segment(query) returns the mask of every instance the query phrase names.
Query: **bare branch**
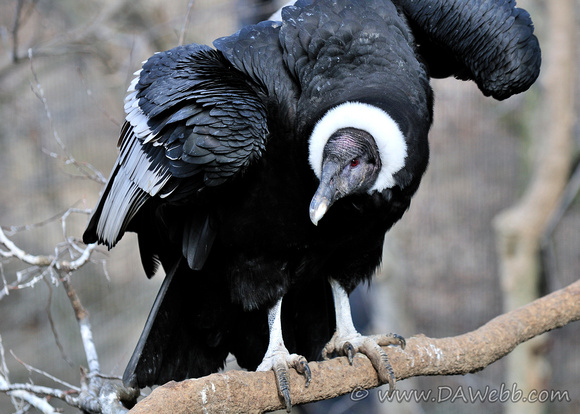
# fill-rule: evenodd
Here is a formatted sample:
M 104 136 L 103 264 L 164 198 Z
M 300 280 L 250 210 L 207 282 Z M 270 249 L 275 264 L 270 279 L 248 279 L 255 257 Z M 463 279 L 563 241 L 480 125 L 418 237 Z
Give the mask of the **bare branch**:
M 100 367 L 98 357 L 92 336 L 92 332 L 88 312 L 83 306 L 75 290 L 66 277 L 61 281 L 75 313 L 75 316 L 79 325 L 81 336 L 89 369 L 89 372 L 100 372 Z
M 386 348 L 392 365 L 399 380 L 419 375 L 454 375 L 472 373 L 480 370 L 511 352 L 517 345 L 545 332 L 561 327 L 580 318 L 580 280 L 565 288 L 537 300 L 527 305 L 497 317 L 475 331 L 454 337 L 436 339 L 418 335 L 408 339 L 406 349 Z M 230 412 L 261 412 L 280 409 L 285 407 L 278 394 L 273 372 L 228 371 L 224 373 L 214 374 L 203 378 L 169 383 L 154 390 L 150 395 L 135 406 L 130 413 L 137 414 L 155 413 Z M 304 378 L 292 370 L 290 377 L 293 403 L 299 404 L 332 398 L 340 395 L 380 386 L 377 375 L 368 358 L 357 353 L 352 366 L 342 357 L 322 362 L 311 362 L 312 382 L 308 388 L 304 388 Z
M 84 162 L 78 162 L 69 151 L 64 143 L 55 127 L 53 118 L 42 86 L 39 81 L 38 77 L 33 64 L 33 54 L 32 49 L 28 49 L 28 57 L 30 61 L 30 69 L 34 79 L 35 83 L 32 88 L 32 90 L 42 103 L 55 141 L 56 141 L 64 155 L 65 161 L 65 165 L 74 165 L 84 178 L 88 178 L 103 184 L 106 180 L 102 174 L 95 167 L 88 163 Z M 48 155 L 55 158 L 59 158 L 57 154 L 44 150 Z
M 0 384 L 0 391 L 9 393 L 15 391 L 25 391 L 29 393 L 43 395 L 52 397 L 60 399 L 66 402 L 70 405 L 75 407 L 80 408 L 80 403 L 78 397 L 73 397 L 69 391 L 64 391 L 53 388 L 27 383 L 19 383 L 17 384 L 8 384 L 6 385 Z
M 8 283 L 6 279 L 3 266 L 1 262 L 0 263 L 0 277 L 2 281 L 3 285 L 2 290 L 0 290 L 0 299 L 4 296 L 9 294 L 8 287 Z
M 29 405 L 35 407 L 42 413 L 49 414 L 56 413 L 56 410 L 50 405 L 46 399 L 40 398 L 35 394 L 55 396 L 60 394 L 62 391 L 51 389 L 44 387 L 39 388 L 31 384 L 11 384 L 9 380 L 9 372 L 6 364 L 4 348 L 1 335 L 0 338 L 0 391 L 5 393 L 11 397 L 16 408 L 18 405 L 17 400 L 26 401 Z
M 7 237 L 3 227 L 0 227 L 0 258 L 9 259 L 17 259 L 31 267 L 17 272 L 17 280 L 9 285 L 0 264 L 0 274 L 3 284 L 2 290 L 0 290 L 0 300 L 12 290 L 17 290 L 32 287 L 47 275 L 51 276 L 53 282 L 57 283 L 56 272 L 65 275 L 79 269 L 91 260 L 91 254 L 96 248 L 96 243 L 82 247 L 78 245 L 76 240 L 66 236 L 66 220 L 71 213 L 88 213 L 88 210 L 72 208 L 60 215 L 61 225 L 66 242 L 57 245 L 54 255 L 31 255 L 19 247 Z M 31 229 L 46 224 L 60 217 L 54 215 L 51 219 L 35 224 L 24 226 L 14 226 L 7 228 L 13 234 L 19 231 Z M 69 253 L 69 257 L 73 260 L 66 260 L 62 258 L 62 246 Z
M 41 395 L 61 399 L 70 405 L 90 413 L 123 413 L 127 411 L 121 403 L 121 399 L 134 400 L 137 390 L 127 389 L 114 383 L 117 379 L 111 379 L 100 374 L 100 366 L 98 356 L 94 342 L 88 313 L 70 282 L 70 273 L 77 270 L 89 261 L 96 244 L 80 248 L 73 239 L 69 238 L 63 245 L 68 249 L 70 255 L 75 260 L 67 261 L 62 259 L 62 248 L 57 246 L 54 255 L 36 256 L 27 253 L 10 240 L 0 228 L 0 250 L 0 254 L 5 258 L 14 258 L 35 266 L 25 270 L 21 274 L 36 274 L 36 276 L 22 284 L 22 277 L 18 277 L 18 284 L 8 285 L 3 276 L 4 288 L 0 293 L 0 300 L 10 289 L 18 289 L 34 285 L 39 280 L 43 280 L 48 273 L 53 274 L 53 283 L 60 282 L 66 291 L 77 319 L 88 366 L 88 372 L 83 372 L 80 388 L 67 384 L 45 372 L 20 362 L 30 371 L 39 373 L 65 386 L 69 390 L 62 390 L 28 384 L 10 384 L 4 358 L 4 353 L 0 343 L 0 355 L 2 363 L 0 367 L 0 392 L 4 392 L 11 396 L 20 398 L 44 413 L 54 413 L 54 409 L 45 399 L 37 397 Z M 66 219 L 71 212 L 85 212 L 77 209 L 70 209 L 61 217 L 63 233 L 66 239 Z M 79 395 L 73 397 L 71 393 Z
M 0 66 L 0 78 L 6 75 L 20 64 L 26 61 L 27 55 L 19 53 L 19 49 L 33 49 L 35 57 L 51 57 L 68 56 L 72 54 L 86 54 L 99 55 L 97 39 L 107 39 L 110 43 L 112 38 L 116 43 L 123 42 L 127 46 L 131 44 L 132 35 L 116 32 L 106 23 L 119 14 L 119 10 L 125 7 L 129 0 L 107 1 L 99 8 L 97 13 L 78 26 L 64 32 L 50 35 L 38 42 L 32 42 L 26 47 L 20 47 L 19 32 L 34 11 L 38 0 L 31 0 L 26 8 L 26 0 L 17 0 L 17 5 L 10 33 L 12 40 L 9 65 Z M 41 16 L 42 12 L 37 11 Z
M 16 407 L 22 406 L 18 399 L 26 402 L 44 413 L 54 413 L 54 409 L 47 401 L 39 396 L 46 396 L 60 399 L 73 406 L 90 413 L 123 413 L 127 411 L 120 402 L 121 398 L 133 399 L 137 398 L 131 393 L 136 390 L 126 390 L 100 374 L 100 366 L 87 311 L 83 306 L 76 292 L 69 281 L 70 273 L 74 272 L 90 261 L 96 244 L 81 246 L 73 237 L 67 237 L 66 220 L 73 213 L 86 213 L 87 210 L 72 208 L 60 216 L 61 226 L 65 242 L 57 244 L 53 255 L 33 255 L 26 252 L 9 239 L 0 226 L 0 258 L 17 260 L 32 266 L 17 273 L 17 281 L 9 285 L 1 267 L 0 270 L 4 286 L 0 293 L 0 299 L 11 290 L 34 286 L 39 280 L 45 280 L 51 290 L 51 285 L 46 276 L 50 275 L 53 284 L 61 283 L 66 291 L 76 316 L 89 369 L 83 376 L 80 388 L 67 384 L 45 372 L 27 365 L 20 361 L 27 369 L 41 374 L 65 386 L 68 390 L 63 390 L 37 386 L 33 384 L 11 384 L 8 377 L 3 350 L 0 343 L 0 356 L 2 360 L 0 367 L 0 392 L 4 392 L 11 396 Z M 52 320 L 49 316 L 57 344 L 61 348 Z M 71 260 L 62 259 L 67 253 Z M 79 395 L 73 397 L 71 393 Z
M 52 414 L 58 412 L 55 408 L 50 405 L 46 399 L 37 397 L 36 395 L 27 391 L 19 390 L 14 390 L 6 392 L 14 399 L 20 399 L 26 401 L 31 406 L 37 409 L 44 414 Z M 27 412 L 26 408 L 25 410 L 21 410 L 21 412 Z
M 9 371 L 6 363 L 5 356 L 5 351 L 3 345 L 2 337 L 0 334 L 0 377 L 6 378 L 7 379 L 9 375 Z
M 87 374 L 83 369 L 83 378 L 81 382 L 80 403 L 84 411 L 95 413 L 110 413 L 121 414 L 127 412 L 127 409 L 122 405 L 121 400 L 134 400 L 138 394 L 139 390 L 128 389 L 116 384 L 104 376 L 100 375 L 100 365 L 95 345 L 93 339 L 91 325 L 89 319 L 89 314 L 82 304 L 79 297 L 67 278 L 63 278 L 62 284 L 66 291 L 78 322 L 82 341 L 89 370 Z
M 10 258 L 14 257 L 25 263 L 35 266 L 48 266 L 53 262 L 53 258 L 46 256 L 35 256 L 27 253 L 23 250 L 18 247 L 10 240 L 6 236 L 1 227 L 0 229 L 0 244 L 4 245 L 7 250 L 0 250 L 0 256 L 6 258 Z
M 32 255 L 26 252 L 14 244 L 5 234 L 2 228 L 0 226 L 0 245 L 4 245 L 4 249 L 0 249 L 0 256 L 7 258 L 16 258 L 22 262 L 33 266 L 44 267 L 49 267 L 65 273 L 69 273 L 79 269 L 85 264 L 90 261 L 90 256 L 96 247 L 96 243 L 87 245 L 79 256 L 72 261 L 60 260 L 57 255 Z

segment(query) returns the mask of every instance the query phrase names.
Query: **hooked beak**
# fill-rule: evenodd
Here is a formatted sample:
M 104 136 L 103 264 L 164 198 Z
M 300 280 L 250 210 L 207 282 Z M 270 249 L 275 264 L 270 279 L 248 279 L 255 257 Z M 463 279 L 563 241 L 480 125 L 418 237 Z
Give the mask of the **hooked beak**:
M 326 162 L 323 167 L 319 186 L 310 203 L 310 218 L 313 224 L 317 225 L 319 221 L 325 214 L 334 202 L 341 197 L 337 187 L 337 173 L 340 166 L 334 162 Z
M 310 218 L 313 224 L 317 225 L 319 220 L 323 217 L 330 206 L 331 202 L 327 197 L 320 195 L 318 190 L 311 202 L 310 207 Z

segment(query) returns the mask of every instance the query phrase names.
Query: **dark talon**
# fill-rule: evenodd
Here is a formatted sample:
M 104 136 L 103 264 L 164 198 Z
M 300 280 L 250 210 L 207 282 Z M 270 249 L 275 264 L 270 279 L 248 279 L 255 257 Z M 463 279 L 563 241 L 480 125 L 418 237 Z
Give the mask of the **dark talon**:
M 289 383 L 287 370 L 283 367 L 276 367 L 274 371 L 279 391 L 283 396 L 286 407 L 286 411 L 290 412 L 292 407 L 290 394 L 289 387 Z
M 350 342 L 345 342 L 342 350 L 343 354 L 347 356 L 350 365 L 354 364 L 353 363 L 353 361 L 355 352 L 354 348 Z
M 293 365 L 298 373 L 304 375 L 306 379 L 306 382 L 305 387 L 308 387 L 310 383 L 311 379 L 311 371 L 306 359 L 302 357 Z
M 395 389 L 396 388 L 389 383 L 389 388 L 387 396 L 390 398 L 392 397 Z
M 394 338 L 395 338 L 399 341 L 399 345 L 402 350 L 404 350 L 406 346 L 406 341 L 404 337 L 400 335 L 396 334 L 393 334 Z
M 311 381 L 311 371 L 309 366 L 305 361 L 304 364 L 304 372 L 303 374 L 305 375 L 306 379 L 305 387 L 308 387 Z
M 393 392 L 396 387 L 396 378 L 394 372 L 394 371 L 386 353 L 383 351 L 381 355 L 384 367 L 385 367 L 388 373 L 388 376 L 387 381 L 389 385 L 389 397 L 391 396 Z
M 292 409 L 292 407 L 289 390 L 287 389 L 283 391 L 283 395 L 285 402 L 286 408 L 286 412 L 290 413 Z M 391 393 L 391 389 L 390 388 L 389 393 Z
M 377 344 L 381 346 L 398 345 L 404 350 L 406 346 L 406 342 L 405 338 L 400 335 L 391 333 L 384 335 L 374 335 L 369 337 L 374 340 Z
M 389 389 L 388 394 L 389 397 L 392 397 L 393 393 L 396 388 L 396 379 L 392 366 L 388 360 L 386 360 L 386 367 L 388 371 L 389 375 L 388 381 L 389 385 Z

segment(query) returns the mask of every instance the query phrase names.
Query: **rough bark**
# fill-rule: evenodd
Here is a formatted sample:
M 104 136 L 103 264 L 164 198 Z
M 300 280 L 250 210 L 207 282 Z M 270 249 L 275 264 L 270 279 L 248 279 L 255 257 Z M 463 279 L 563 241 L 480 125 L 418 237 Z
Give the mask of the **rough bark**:
M 435 339 L 420 335 L 409 338 L 405 351 L 392 346 L 386 349 L 398 380 L 421 375 L 451 375 L 471 373 L 480 370 L 509 353 L 518 345 L 538 335 L 580 319 L 580 280 L 569 286 L 537 300 L 525 306 L 501 315 L 474 331 L 455 337 Z M 146 414 L 213 412 L 245 412 L 254 413 L 282 409 L 284 405 L 278 394 L 273 372 L 228 371 L 224 373 L 213 374 L 204 378 L 173 382 L 157 388 L 146 398 L 138 403 L 129 413 Z M 339 395 L 361 391 L 381 385 L 369 360 L 358 353 L 352 365 L 343 357 L 317 363 L 311 362 L 312 382 L 308 388 L 304 388 L 304 378 L 292 370 L 290 375 L 292 400 L 294 404 L 301 404 L 335 397 Z

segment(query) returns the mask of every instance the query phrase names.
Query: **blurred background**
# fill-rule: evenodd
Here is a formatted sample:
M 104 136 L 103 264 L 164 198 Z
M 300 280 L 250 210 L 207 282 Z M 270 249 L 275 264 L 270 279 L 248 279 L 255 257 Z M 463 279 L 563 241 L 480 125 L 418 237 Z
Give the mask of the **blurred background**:
M 268 17 L 279 5 L 267 0 L 199 0 L 193 1 L 131 0 L 3 0 L 0 4 L 0 226 L 18 246 L 33 255 L 50 255 L 63 246 L 64 237 L 80 237 L 89 216 L 84 213 L 69 214 L 64 225 L 60 218 L 69 208 L 92 209 L 103 184 L 87 177 L 88 163 L 107 177 L 116 158 L 118 133 L 123 119 L 123 98 L 134 73 L 152 53 L 170 48 L 181 42 L 210 44 L 217 37 L 229 35 L 242 25 Z M 432 81 L 436 96 L 434 125 L 430 137 L 432 156 L 430 166 L 409 211 L 386 238 L 383 268 L 372 285 L 355 290 L 352 299 L 360 329 L 369 332 L 396 332 L 407 337 L 418 333 L 433 337 L 455 336 L 475 329 L 506 310 L 501 287 L 501 268 L 493 220 L 525 193 L 541 151 L 537 143 L 555 121 L 545 107 L 550 85 L 543 70 L 540 80 L 527 92 L 500 103 L 482 96 L 475 84 L 451 79 Z M 57 386 L 39 375 L 28 371 L 17 359 L 78 386 L 81 366 L 86 366 L 76 320 L 63 288 L 46 274 L 33 288 L 5 291 L 0 297 L 0 333 L 11 381 Z M 103 373 L 120 376 L 134 348 L 163 275 L 147 281 L 141 269 L 135 235 L 127 234 L 113 251 L 100 250 L 93 255 L 94 262 L 71 275 L 71 281 L 89 312 Z M 540 362 L 536 380 L 541 389 L 567 391 L 571 401 L 538 404 L 536 412 L 577 413 L 580 402 L 580 324 L 576 322 L 546 335 L 532 348 Z M 580 206 L 577 196 L 550 234 L 539 272 L 538 291 L 542 294 L 564 287 L 577 279 L 580 267 Z M 436 413 L 511 413 L 510 403 L 474 402 L 381 402 L 385 389 L 370 390 L 362 402 L 349 397 L 295 408 L 295 412 Z M 412 378 L 398 383 L 398 389 L 442 391 L 511 387 L 508 363 L 503 359 L 473 375 Z M 520 0 L 517 4 L 531 12 L 543 51 L 544 69 L 559 44 L 549 34 L 548 1 Z M 18 280 L 27 281 L 40 273 L 14 259 L 0 261 L 0 289 Z M 9 397 L 0 393 L 0 413 L 16 412 Z M 578 160 L 578 129 L 573 126 L 572 172 Z M 565 86 L 578 96 L 578 75 Z M 566 35 L 578 41 L 577 24 Z M 69 414 L 77 411 L 65 405 L 52 401 Z M 571 54 L 575 63 L 580 54 Z

